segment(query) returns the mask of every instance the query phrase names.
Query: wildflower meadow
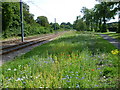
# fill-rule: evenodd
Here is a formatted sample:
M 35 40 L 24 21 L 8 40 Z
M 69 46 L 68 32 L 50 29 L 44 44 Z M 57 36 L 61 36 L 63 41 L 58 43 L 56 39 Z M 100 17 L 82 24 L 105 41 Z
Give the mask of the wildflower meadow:
M 95 33 L 87 32 L 68 31 L 70 32 L 67 32 L 63 35 L 52 41 L 46 44 L 36 47 L 29 52 L 19 57 L 16 57 L 14 60 L 7 62 L 0 67 L 2 69 L 1 73 L 1 87 L 4 88 L 118 88 L 119 84 L 119 78 L 118 67 L 120 62 L 118 58 L 119 58 L 120 51 L 107 41 L 102 39 L 102 37 L 101 37 Z

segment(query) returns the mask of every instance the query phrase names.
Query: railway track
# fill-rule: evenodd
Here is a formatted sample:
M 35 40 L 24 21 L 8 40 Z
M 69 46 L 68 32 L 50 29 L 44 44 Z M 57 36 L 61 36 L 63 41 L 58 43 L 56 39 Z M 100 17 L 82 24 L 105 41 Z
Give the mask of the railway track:
M 30 40 L 30 39 L 25 41 L 25 42 L 18 43 L 14 45 L 8 45 L 1 48 L 3 49 L 0 49 L 0 55 L 3 55 L 14 52 L 15 51 L 17 51 L 24 48 L 37 44 L 41 42 L 46 41 L 50 39 L 54 38 L 62 34 L 64 32 L 61 32 L 57 34 L 51 34 L 43 37 L 37 38 Z M 5 43 L 7 43 L 6 41 Z
M 0 43 L 2 43 L 2 47 L 6 46 L 5 47 L 8 45 L 9 47 L 9 44 L 16 43 L 20 43 L 21 41 L 21 39 L 15 39 L 13 40 L 1 41 Z M 43 34 L 43 35 L 31 37 L 25 37 L 24 39 L 25 41 L 35 39 L 46 36 L 51 35 L 49 34 Z

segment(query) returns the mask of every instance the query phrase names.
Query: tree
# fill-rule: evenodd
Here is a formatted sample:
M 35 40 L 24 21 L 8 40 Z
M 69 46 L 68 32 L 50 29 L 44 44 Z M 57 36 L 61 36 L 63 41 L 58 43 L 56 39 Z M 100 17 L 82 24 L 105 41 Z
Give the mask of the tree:
M 52 26 L 53 24 L 51 21 L 50 25 Z
M 119 10 L 119 6 L 120 2 L 106 2 L 109 0 L 102 0 L 104 1 L 96 0 L 100 2 L 100 3 L 97 8 L 95 5 L 96 10 L 99 15 L 101 15 L 100 18 L 101 18 L 103 23 L 102 26 L 102 32 L 106 32 L 106 22 L 110 20 L 111 18 L 115 18 L 114 17 L 117 13 Z
M 36 23 L 34 19 L 34 14 L 30 14 L 29 11 L 29 6 L 25 3 L 23 3 L 23 16 L 24 14 L 23 18 L 24 16 L 24 20 L 27 24 L 31 24 L 31 25 Z
M 118 22 L 113 22 L 111 23 L 107 23 L 107 27 L 109 31 L 117 32 L 118 26 Z
M 11 5 L 10 7 L 10 3 L 4 2 L 2 2 L 2 16 L 3 14 L 2 19 L 2 29 L 3 31 L 7 30 L 12 22 L 13 11 Z
M 66 23 L 66 24 L 69 28 L 69 29 L 73 27 L 73 25 L 69 22 Z
M 53 29 L 56 30 L 60 29 L 60 27 L 58 23 L 53 23 L 52 26 Z
M 65 29 L 69 29 L 73 28 L 73 26 L 70 22 L 64 23 L 66 22 L 62 22 L 60 25 L 60 27 Z
M 84 19 L 79 19 L 75 21 L 74 20 L 73 28 L 77 30 L 78 31 L 82 31 L 86 30 L 86 23 L 82 20 Z
M 36 20 L 36 22 L 40 24 L 40 25 L 45 27 L 49 27 L 49 23 L 47 17 L 43 16 L 38 16 Z
M 67 25 L 65 24 L 67 23 L 63 22 L 59 25 Z
M 95 31 L 98 31 L 102 30 L 102 18 L 100 10 L 101 10 L 101 5 L 100 4 L 96 4 L 94 7 L 93 12 L 94 10 L 94 19 L 96 23 L 96 26 L 98 30 Z
M 82 17 L 86 24 L 88 29 L 97 31 L 106 32 L 107 31 L 106 22 L 110 20 L 111 18 L 115 18 L 113 17 L 115 16 L 118 9 L 118 8 L 117 4 L 115 4 L 107 2 L 102 2 L 99 4 L 97 4 L 93 7 L 95 8 L 89 9 L 88 9 L 85 7 L 83 7 L 81 11 L 84 15 L 83 17 Z
M 18 29 L 20 26 L 20 22 L 19 24 L 20 21 L 19 16 L 20 18 L 19 11 L 19 4 L 17 1 L 16 3 L 12 2 L 2 2 L 2 24 L 3 36 L 6 37 L 11 36 L 15 36 L 19 33 L 19 29 Z
M 93 30 L 92 26 L 93 28 L 93 9 L 89 9 L 85 7 L 84 6 L 81 10 L 81 11 L 84 15 L 82 18 L 85 22 L 87 26 L 88 31 L 89 30 Z
M 20 3 L 18 2 L 2 2 L 2 37 L 5 38 L 6 38 L 14 36 L 21 36 L 20 23 Z M 43 33 L 48 33 L 49 31 L 47 28 L 43 28 L 46 27 L 50 26 L 49 25 L 48 21 L 46 17 L 44 18 L 42 18 L 42 23 L 40 23 L 41 25 L 41 26 L 34 20 L 34 15 L 29 12 L 29 6 L 25 3 L 23 3 L 23 13 L 24 25 L 24 29 L 25 35 L 31 35 Z M 42 26 L 44 26 L 45 27 L 41 27 Z

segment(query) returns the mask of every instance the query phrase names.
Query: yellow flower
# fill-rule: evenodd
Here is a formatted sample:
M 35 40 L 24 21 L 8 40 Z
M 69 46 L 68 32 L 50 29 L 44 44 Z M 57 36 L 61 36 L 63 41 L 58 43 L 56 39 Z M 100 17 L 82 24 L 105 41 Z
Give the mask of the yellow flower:
M 114 49 L 116 50 L 112 50 L 111 53 L 114 54 L 118 54 L 119 53 L 118 49 Z

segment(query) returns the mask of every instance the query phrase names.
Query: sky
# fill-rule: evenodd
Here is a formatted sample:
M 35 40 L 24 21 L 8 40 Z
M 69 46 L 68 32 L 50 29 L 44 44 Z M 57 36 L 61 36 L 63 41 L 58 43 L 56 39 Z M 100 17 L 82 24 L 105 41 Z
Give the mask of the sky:
M 65 22 L 69 22 L 73 24 L 74 20 L 75 21 L 77 16 L 81 15 L 82 17 L 82 13 L 80 12 L 82 8 L 82 7 L 86 7 L 90 9 L 94 7 L 95 4 L 98 4 L 98 2 L 94 0 L 22 0 L 22 1 L 27 3 L 30 7 L 30 13 L 31 13 L 35 15 L 34 18 L 35 20 L 37 17 L 38 16 L 46 16 L 48 19 L 49 23 L 52 22 L 54 23 L 55 21 L 54 19 L 56 18 L 56 22 L 60 24 L 60 23 Z M 114 20 L 112 21 L 118 21 L 116 20 L 118 19 Z

